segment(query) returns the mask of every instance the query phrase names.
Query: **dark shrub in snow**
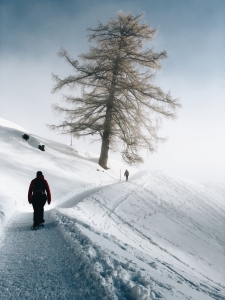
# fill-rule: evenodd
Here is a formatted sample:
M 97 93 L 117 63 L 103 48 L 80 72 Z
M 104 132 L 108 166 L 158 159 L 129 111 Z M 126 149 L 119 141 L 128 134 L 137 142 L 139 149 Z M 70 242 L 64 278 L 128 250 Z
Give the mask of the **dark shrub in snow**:
M 25 134 L 24 135 L 23 133 L 22 138 L 27 141 L 28 139 L 29 141 L 29 135 Z
M 45 145 L 39 145 L 38 147 L 41 151 L 45 151 Z

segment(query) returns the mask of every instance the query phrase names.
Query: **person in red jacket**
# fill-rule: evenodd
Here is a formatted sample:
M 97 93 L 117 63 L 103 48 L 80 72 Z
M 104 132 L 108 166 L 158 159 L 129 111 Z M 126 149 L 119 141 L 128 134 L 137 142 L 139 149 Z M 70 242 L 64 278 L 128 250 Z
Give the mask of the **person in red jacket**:
M 44 217 L 44 206 L 47 200 L 49 205 L 51 202 L 51 194 L 50 189 L 48 183 L 45 179 L 41 171 L 37 171 L 36 178 L 31 181 L 28 192 L 28 202 L 33 205 L 34 212 L 33 219 L 34 222 L 32 228 L 36 229 L 45 222 Z

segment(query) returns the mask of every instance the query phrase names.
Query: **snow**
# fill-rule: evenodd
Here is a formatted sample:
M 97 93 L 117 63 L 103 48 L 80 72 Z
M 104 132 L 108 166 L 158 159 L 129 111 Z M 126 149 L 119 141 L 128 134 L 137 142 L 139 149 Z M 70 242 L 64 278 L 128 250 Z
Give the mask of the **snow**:
M 136 172 L 129 168 L 131 175 L 128 182 L 120 181 L 120 175 L 127 169 L 120 163 L 110 160 L 110 170 L 104 170 L 97 164 L 98 156 L 92 153 L 85 152 L 80 149 L 45 139 L 29 133 L 31 139 L 24 141 L 21 136 L 27 131 L 18 125 L 0 118 L 0 240 L 0 299 L 117 299 L 121 300 L 182 299 L 206 300 L 211 299 L 225 299 L 225 238 L 224 234 L 225 224 L 225 188 L 219 184 L 191 182 L 161 171 Z M 32 209 L 27 200 L 27 193 L 30 182 L 38 170 L 42 171 L 50 186 L 52 194 L 52 204 L 45 207 L 45 227 L 35 231 L 30 230 L 32 223 Z M 38 150 L 40 144 L 45 144 L 45 152 Z
M 25 132 L 23 133 L 28 133 L 28 131 L 22 127 L 10 121 L 6 120 L 2 118 L 0 118 L 0 126 L 11 128 L 19 130 Z

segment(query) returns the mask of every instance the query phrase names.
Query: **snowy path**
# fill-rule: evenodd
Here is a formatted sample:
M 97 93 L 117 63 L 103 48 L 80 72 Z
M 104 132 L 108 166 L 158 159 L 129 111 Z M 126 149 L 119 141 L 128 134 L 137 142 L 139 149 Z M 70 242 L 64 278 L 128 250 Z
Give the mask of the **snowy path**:
M 0 300 L 8 299 L 71 299 L 95 299 L 95 296 L 90 296 L 91 291 L 88 291 L 88 287 L 84 281 L 85 291 L 81 285 L 80 278 L 76 278 L 85 275 L 79 269 L 79 276 L 76 271 L 78 257 L 65 241 L 62 237 L 56 223 L 52 218 L 50 212 L 45 212 L 46 223 L 45 228 L 33 232 L 30 228 L 32 221 L 32 213 L 21 213 L 12 220 L 6 229 L 6 236 L 3 247 L 0 248 Z M 94 294 L 99 295 L 99 291 L 95 291 Z

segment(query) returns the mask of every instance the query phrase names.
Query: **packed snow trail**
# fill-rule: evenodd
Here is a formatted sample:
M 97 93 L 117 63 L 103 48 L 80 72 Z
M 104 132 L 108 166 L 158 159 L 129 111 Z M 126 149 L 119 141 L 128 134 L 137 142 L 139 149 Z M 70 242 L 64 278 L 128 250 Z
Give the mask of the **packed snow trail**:
M 99 295 L 102 295 L 102 299 L 109 299 L 104 296 L 104 290 L 87 284 L 85 281 L 86 272 L 79 269 L 79 274 L 76 268 L 78 264 L 79 257 L 65 241 L 62 237 L 56 223 L 52 218 L 50 212 L 45 212 L 45 216 L 46 222 L 45 227 L 35 231 L 31 231 L 32 219 L 32 213 L 21 213 L 13 218 L 6 228 L 4 244 L 0 249 L 0 300 L 17 299 L 39 299 L 77 299 L 99 299 Z

